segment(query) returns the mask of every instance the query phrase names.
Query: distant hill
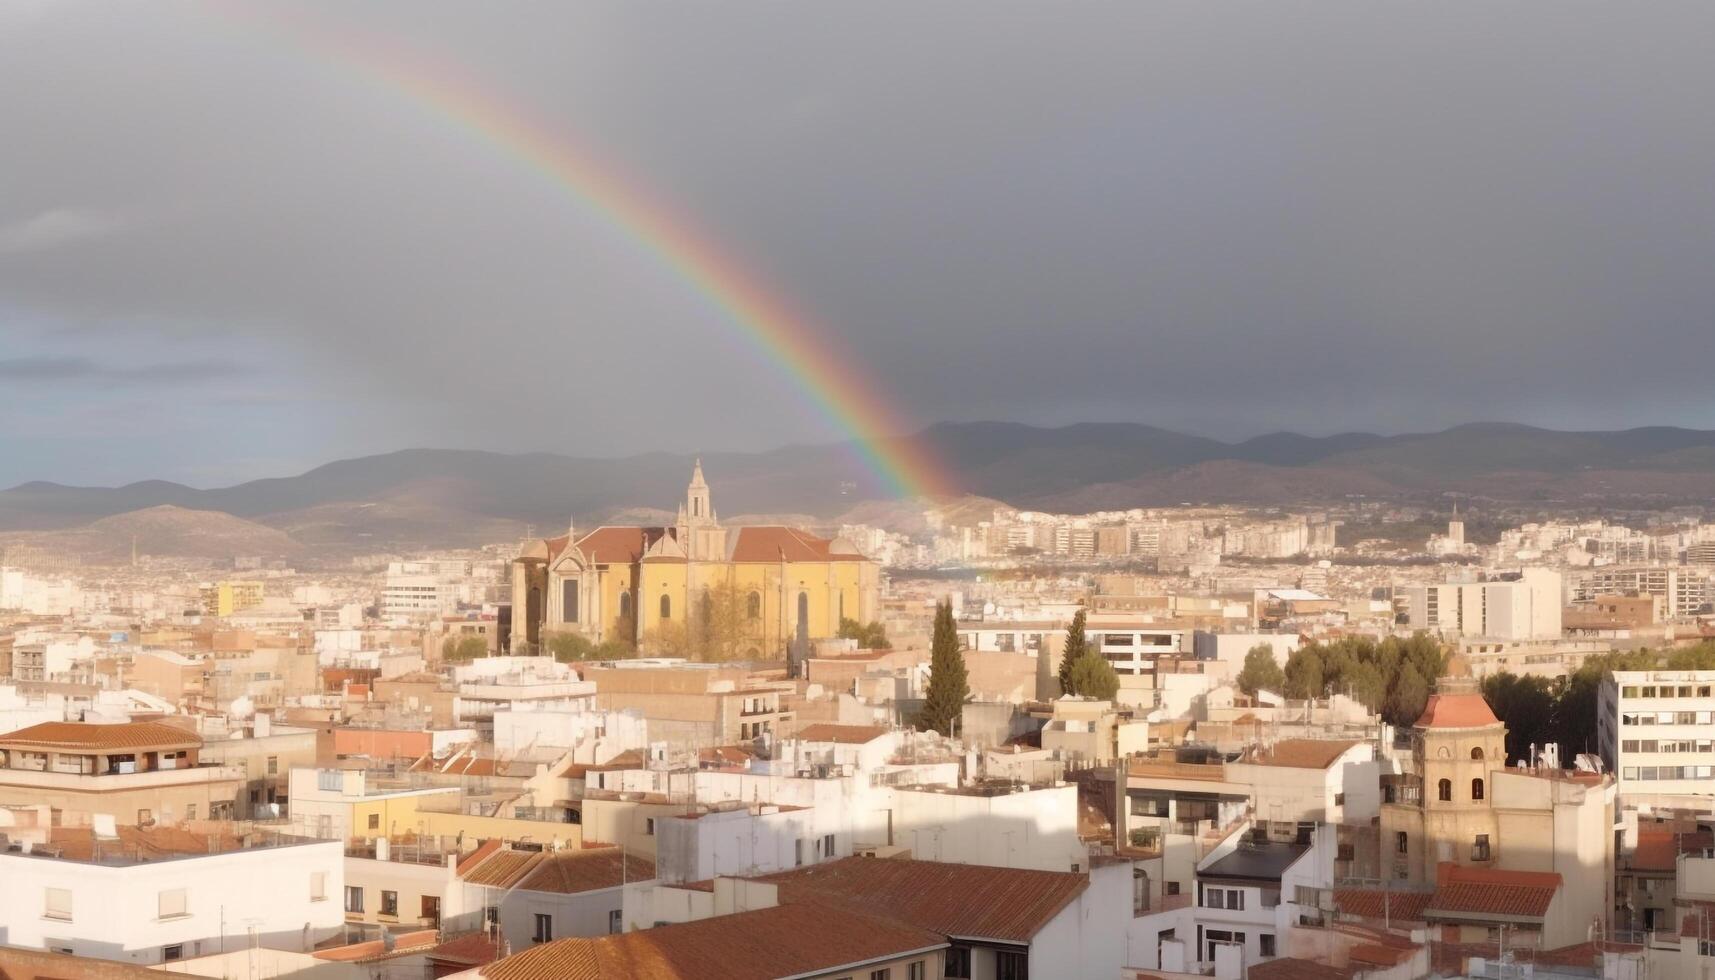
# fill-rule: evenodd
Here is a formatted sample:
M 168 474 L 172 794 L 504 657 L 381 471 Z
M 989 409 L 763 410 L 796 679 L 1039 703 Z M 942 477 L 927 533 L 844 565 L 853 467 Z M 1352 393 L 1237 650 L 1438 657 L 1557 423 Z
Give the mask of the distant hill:
M 284 531 L 218 512 L 190 510 L 171 505 L 160 505 L 122 514 L 105 517 L 76 528 L 5 536 L 13 541 L 95 563 L 117 563 L 128 559 L 134 545 L 140 554 L 223 559 L 236 556 L 289 557 L 304 553 L 305 547 Z
M 1657 505 L 1715 499 L 1715 432 L 1659 427 L 1613 432 L 1562 432 L 1501 423 L 1466 425 L 1440 432 L 1391 436 L 1355 433 L 1321 437 L 1278 432 L 1234 444 L 1138 424 L 1094 423 L 1052 428 L 997 422 L 935 424 L 909 440 L 941 464 L 968 498 L 950 503 L 975 521 L 1001 501 L 1019 507 L 1072 511 L 1193 502 L 1323 503 L 1357 496 L 1419 498 L 1449 492 L 1511 500 L 1617 501 Z M 166 549 L 205 550 L 224 537 L 249 545 L 242 553 L 305 549 L 378 550 L 475 543 L 557 532 L 572 518 L 583 524 L 673 513 L 689 473 L 692 457 L 660 453 L 614 458 L 417 449 L 330 463 L 303 474 L 205 490 L 155 480 L 109 489 L 30 483 L 0 492 L 0 532 L 79 530 L 86 542 L 114 530 L 89 525 L 120 514 L 135 522 L 186 521 L 185 511 L 239 518 L 224 530 L 197 517 L 179 546 L 175 534 L 156 531 Z M 789 446 L 763 453 L 715 453 L 702 456 L 718 508 L 725 515 L 785 515 L 822 525 L 861 520 L 911 530 L 921 526 L 922 502 L 889 500 L 879 480 L 847 444 Z

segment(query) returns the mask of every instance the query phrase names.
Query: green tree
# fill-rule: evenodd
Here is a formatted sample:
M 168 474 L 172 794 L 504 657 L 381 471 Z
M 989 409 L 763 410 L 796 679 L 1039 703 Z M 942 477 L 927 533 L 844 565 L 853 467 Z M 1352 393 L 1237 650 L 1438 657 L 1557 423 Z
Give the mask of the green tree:
M 1404 664 L 1393 677 L 1387 688 L 1387 694 L 1383 707 L 1383 719 L 1396 727 L 1410 727 L 1420 717 L 1429 697 L 1431 683 L 1413 665 Z
M 1509 759 L 1528 759 L 1531 745 L 1546 745 L 1553 738 L 1554 710 L 1558 694 L 1546 678 L 1531 676 L 1521 677 L 1504 671 L 1486 678 L 1481 683 L 1482 693 L 1491 710 L 1507 726 L 1506 751 Z
M 546 634 L 545 645 L 548 654 L 560 662 L 602 661 L 628 658 L 633 653 L 629 645 L 618 639 L 610 639 L 597 644 L 580 634 L 574 632 L 558 631 Z
M 1081 696 L 1098 700 L 1112 701 L 1116 698 L 1119 687 L 1118 677 L 1111 663 L 1095 649 L 1087 647 L 1085 653 L 1072 665 L 1071 678 L 1074 689 Z
M 1072 674 L 1073 664 L 1083 656 L 1088 646 L 1085 633 L 1086 611 L 1080 607 L 1074 615 L 1069 625 L 1059 667 L 1058 678 L 1062 695 L 1078 694 Z
M 1666 667 L 1673 670 L 1706 670 L 1715 668 L 1715 643 L 1704 641 L 1694 646 L 1673 651 L 1667 658 Z
M 1387 689 L 1387 679 L 1375 663 L 1360 661 L 1349 672 L 1346 678 L 1346 685 L 1349 696 L 1361 703 L 1372 712 L 1379 711 L 1385 700 Z
M 878 621 L 873 621 L 867 624 L 848 618 L 842 618 L 837 633 L 838 637 L 857 641 L 859 648 L 869 650 L 884 650 L 891 649 L 891 644 L 886 635 L 883 625 Z
M 1284 672 L 1284 695 L 1293 699 L 1309 699 L 1320 697 L 1323 692 L 1323 669 L 1320 648 L 1316 645 L 1307 645 L 1294 652 L 1288 659 Z
M 441 646 L 441 655 L 444 662 L 456 663 L 465 662 L 485 656 L 487 652 L 487 643 L 482 637 L 473 635 L 455 635 L 447 635 Z
M 1284 674 L 1276 659 L 1274 650 L 1269 644 L 1258 644 L 1249 650 L 1237 679 L 1238 686 L 1246 694 L 1254 697 L 1259 690 L 1266 690 L 1277 693 L 1282 692 L 1284 685 Z
M 761 618 L 751 618 L 750 592 L 731 581 L 724 581 L 704 589 L 690 610 L 691 622 L 689 629 L 692 653 L 700 660 L 711 662 L 726 662 L 760 656 Z
M 938 604 L 932 634 L 930 672 L 924 705 L 917 720 L 917 728 L 937 731 L 943 735 L 951 735 L 969 693 L 967 670 L 959 643 L 950 600 Z

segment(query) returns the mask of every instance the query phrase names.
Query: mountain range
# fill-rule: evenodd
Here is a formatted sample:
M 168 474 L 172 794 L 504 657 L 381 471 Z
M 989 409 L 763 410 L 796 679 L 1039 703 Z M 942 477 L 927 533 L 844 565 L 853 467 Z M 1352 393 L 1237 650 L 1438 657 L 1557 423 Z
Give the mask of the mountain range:
M 1233 443 L 1129 423 L 1091 423 L 1052 428 L 999 422 L 940 423 L 906 439 L 944 469 L 946 481 L 962 493 L 1028 508 L 1073 512 L 1190 502 L 1263 504 L 1326 503 L 1357 497 L 1419 499 L 1450 493 L 1501 500 L 1663 506 L 1715 498 L 1715 432 L 1667 427 L 1571 433 L 1498 422 L 1466 425 L 1438 432 L 1387 436 L 1361 433 L 1315 437 L 1282 432 Z M 111 553 L 117 540 L 149 536 L 150 553 L 197 553 L 250 543 L 262 554 L 288 554 L 296 550 L 374 551 L 441 545 L 469 545 L 557 531 L 571 521 L 595 523 L 649 508 L 669 514 L 681 496 L 693 459 L 664 452 L 615 458 L 413 449 L 329 463 L 302 474 L 204 490 L 156 480 L 103 489 L 34 482 L 0 491 L 0 536 L 9 541 Z M 889 502 L 885 486 L 848 444 L 795 445 L 761 453 L 712 453 L 701 457 L 723 518 L 740 523 L 784 514 L 831 524 L 846 516 L 882 524 L 920 521 L 920 502 Z M 987 506 L 981 499 L 964 503 L 974 513 Z M 186 512 L 219 515 L 202 521 Z

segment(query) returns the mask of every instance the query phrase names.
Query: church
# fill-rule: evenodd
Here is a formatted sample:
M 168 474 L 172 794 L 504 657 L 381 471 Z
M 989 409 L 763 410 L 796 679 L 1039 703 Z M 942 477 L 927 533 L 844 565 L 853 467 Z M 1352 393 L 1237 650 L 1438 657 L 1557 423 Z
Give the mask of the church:
M 737 604 L 744 656 L 759 659 L 782 658 L 792 640 L 834 637 L 843 618 L 867 622 L 879 617 L 879 571 L 876 564 L 843 539 L 828 540 L 786 525 L 725 527 L 718 520 L 699 459 L 673 526 L 604 526 L 580 533 L 573 527 L 559 537 L 527 541 L 512 564 L 511 649 L 540 644 L 545 633 L 577 632 L 596 644 L 614 638 L 633 644 L 674 624 L 694 629 L 698 615 L 707 615 L 713 589 Z

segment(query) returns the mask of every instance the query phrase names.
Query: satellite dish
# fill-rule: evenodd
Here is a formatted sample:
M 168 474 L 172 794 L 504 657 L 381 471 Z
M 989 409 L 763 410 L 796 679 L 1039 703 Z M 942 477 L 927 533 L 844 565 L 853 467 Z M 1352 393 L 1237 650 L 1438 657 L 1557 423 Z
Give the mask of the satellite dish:
M 118 839 L 116 820 L 115 816 L 108 814 L 98 814 L 93 814 L 93 825 L 94 835 L 97 839 L 110 840 Z

